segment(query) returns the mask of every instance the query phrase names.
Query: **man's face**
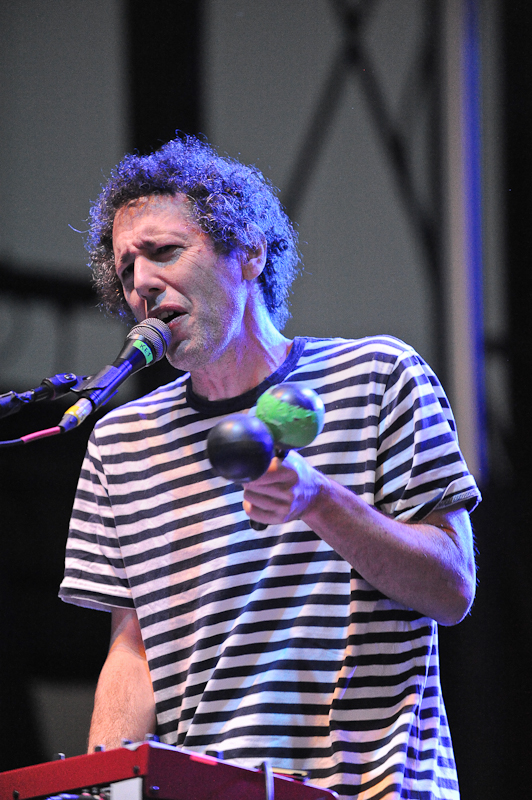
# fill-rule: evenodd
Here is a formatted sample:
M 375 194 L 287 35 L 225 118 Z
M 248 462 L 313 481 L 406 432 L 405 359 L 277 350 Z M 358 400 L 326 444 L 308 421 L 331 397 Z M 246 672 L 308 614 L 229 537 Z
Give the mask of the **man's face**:
M 193 219 L 189 202 L 183 195 L 142 198 L 118 210 L 113 229 L 113 243 L 116 269 L 126 300 L 138 321 L 154 316 L 166 322 L 173 334 L 167 354 L 169 362 L 177 368 L 193 372 L 217 361 L 228 349 L 242 345 L 244 336 L 243 319 L 249 284 L 243 277 L 239 253 L 226 256 L 216 254 L 212 242 Z

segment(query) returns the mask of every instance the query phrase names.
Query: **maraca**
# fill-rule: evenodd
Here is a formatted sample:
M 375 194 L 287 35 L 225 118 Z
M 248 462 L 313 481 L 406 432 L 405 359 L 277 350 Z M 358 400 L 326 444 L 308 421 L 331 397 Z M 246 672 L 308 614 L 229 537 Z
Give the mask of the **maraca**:
M 212 466 L 215 473 L 227 479 L 241 484 L 256 479 L 265 473 L 274 455 L 274 441 L 269 429 L 265 423 L 250 414 L 234 414 L 223 420 L 210 430 L 207 440 L 207 453 Z
M 322 429 L 325 411 L 322 401 L 313 390 L 294 383 L 283 383 L 269 389 L 259 398 L 255 408 L 248 415 L 236 414 L 219 423 L 210 431 L 207 441 L 207 453 L 215 472 L 225 478 L 243 483 L 256 479 L 266 472 L 273 455 L 283 458 L 289 449 L 303 447 L 311 443 Z M 256 530 L 264 530 L 266 525 L 251 520 L 251 526 Z
M 278 454 L 293 448 L 299 449 L 311 443 L 321 431 L 323 426 L 325 409 L 323 403 L 314 390 L 295 383 L 282 383 L 267 390 L 257 401 L 255 415 L 267 425 L 273 437 Z

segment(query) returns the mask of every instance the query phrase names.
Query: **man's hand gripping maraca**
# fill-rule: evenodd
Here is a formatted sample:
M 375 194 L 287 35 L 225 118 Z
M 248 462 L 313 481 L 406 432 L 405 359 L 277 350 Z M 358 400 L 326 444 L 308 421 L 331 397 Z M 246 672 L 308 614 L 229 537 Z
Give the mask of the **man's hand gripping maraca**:
M 207 452 L 215 473 L 227 479 L 244 485 L 244 509 L 251 518 L 251 526 L 256 530 L 263 530 L 269 524 L 276 524 L 301 517 L 319 491 L 323 476 L 311 467 L 297 451 L 311 443 L 323 428 L 325 408 L 319 396 L 311 389 L 295 383 L 284 383 L 268 389 L 259 399 L 249 414 L 233 414 L 211 429 L 207 442 Z

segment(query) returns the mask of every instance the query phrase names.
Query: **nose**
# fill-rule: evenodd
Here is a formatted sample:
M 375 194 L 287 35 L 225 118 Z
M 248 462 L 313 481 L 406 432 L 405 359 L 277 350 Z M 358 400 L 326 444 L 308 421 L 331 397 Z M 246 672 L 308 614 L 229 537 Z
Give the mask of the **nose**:
M 139 255 L 135 258 L 134 269 L 134 288 L 138 296 L 149 303 L 153 303 L 161 293 L 165 291 L 165 285 L 159 265 L 143 255 Z

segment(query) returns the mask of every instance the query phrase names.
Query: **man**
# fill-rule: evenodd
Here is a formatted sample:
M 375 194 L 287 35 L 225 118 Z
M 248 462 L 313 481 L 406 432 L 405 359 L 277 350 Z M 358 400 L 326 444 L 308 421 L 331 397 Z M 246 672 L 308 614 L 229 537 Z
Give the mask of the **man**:
M 145 157 L 129 156 L 119 165 L 92 210 L 88 245 L 97 284 L 107 310 L 139 320 L 158 316 L 173 333 L 166 357 L 186 375 L 145 397 L 113 411 L 95 426 L 82 471 L 73 513 L 61 594 L 63 600 L 112 611 L 111 645 L 97 687 L 89 745 L 119 746 L 123 737 L 139 741 L 155 730 L 165 742 L 200 751 L 218 749 L 227 760 L 254 767 L 267 759 L 276 767 L 306 771 L 312 781 L 336 790 L 342 798 L 458 798 L 458 785 L 438 674 L 437 624 L 457 624 L 470 609 L 476 584 L 469 511 L 478 502 L 478 490 L 461 457 L 447 400 L 433 372 L 410 347 L 388 336 L 358 340 L 286 338 L 279 332 L 286 318 L 286 296 L 298 262 L 295 234 L 275 195 L 258 171 L 217 155 L 207 144 L 186 136 Z M 272 462 L 266 475 L 242 488 L 214 475 L 206 455 L 206 434 L 226 414 L 248 410 L 268 387 L 290 379 L 319 391 L 326 409 L 324 430 L 309 447 Z M 249 518 L 269 525 L 263 532 L 252 531 Z

